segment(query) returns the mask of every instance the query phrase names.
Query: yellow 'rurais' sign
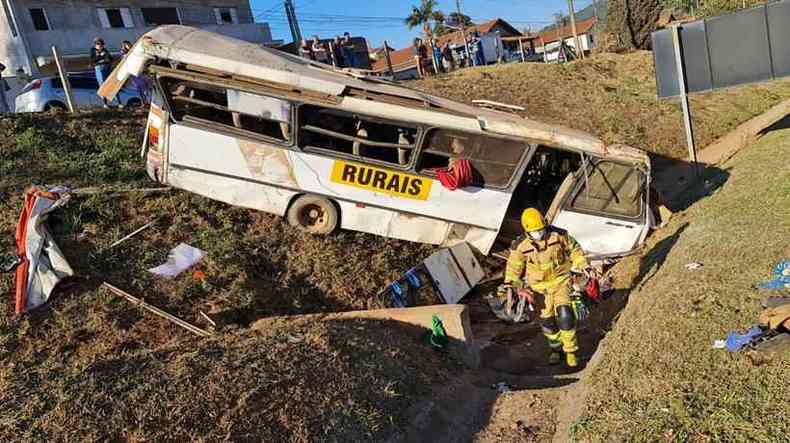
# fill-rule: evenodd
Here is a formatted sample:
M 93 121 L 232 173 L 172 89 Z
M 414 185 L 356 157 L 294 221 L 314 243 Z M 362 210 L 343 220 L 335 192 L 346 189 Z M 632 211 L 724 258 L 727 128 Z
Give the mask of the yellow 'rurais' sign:
M 429 196 L 433 181 L 430 179 L 401 172 L 378 168 L 359 164 L 336 160 L 333 165 L 331 180 L 333 182 L 352 186 L 376 192 L 384 193 L 399 197 L 420 200 L 426 200 Z

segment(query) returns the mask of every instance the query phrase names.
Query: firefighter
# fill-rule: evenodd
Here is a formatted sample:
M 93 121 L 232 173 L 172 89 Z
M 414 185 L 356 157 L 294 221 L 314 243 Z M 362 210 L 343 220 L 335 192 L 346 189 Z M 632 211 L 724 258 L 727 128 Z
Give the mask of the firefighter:
M 504 284 L 514 287 L 520 296 L 530 299 L 537 293 L 538 304 L 542 307 L 540 314 L 542 331 L 547 340 L 551 350 L 549 361 L 552 365 L 560 363 L 564 351 L 567 366 L 573 367 L 579 366 L 576 354 L 578 348 L 575 325 L 575 317 L 570 298 L 572 287 L 570 273 L 572 269 L 592 276 L 593 272 L 588 263 L 580 246 L 566 231 L 550 226 L 546 226 L 543 216 L 537 209 L 529 208 L 522 212 L 521 223 L 527 235 L 513 242 L 506 268 Z

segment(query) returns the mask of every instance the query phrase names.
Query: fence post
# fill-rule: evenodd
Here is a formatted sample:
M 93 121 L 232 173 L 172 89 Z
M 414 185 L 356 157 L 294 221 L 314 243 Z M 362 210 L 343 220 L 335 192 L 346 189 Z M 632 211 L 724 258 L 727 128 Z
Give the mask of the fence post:
M 689 160 L 692 164 L 695 175 L 699 176 L 699 171 L 697 159 L 697 151 L 694 139 L 692 122 L 686 86 L 685 70 L 683 64 L 682 54 L 681 50 L 678 25 L 676 24 L 671 26 L 676 65 L 677 69 L 679 93 L 682 108 L 684 116 L 685 129 L 689 154 Z
M 75 111 L 74 100 L 68 74 L 64 68 L 64 64 L 57 47 L 53 45 L 52 50 L 54 59 L 63 87 L 66 99 L 69 112 L 74 113 Z

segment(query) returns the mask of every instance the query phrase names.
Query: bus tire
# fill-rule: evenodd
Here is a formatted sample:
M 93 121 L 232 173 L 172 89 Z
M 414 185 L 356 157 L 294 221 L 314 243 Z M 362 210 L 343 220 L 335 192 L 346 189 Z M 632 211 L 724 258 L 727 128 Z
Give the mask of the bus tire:
M 312 195 L 302 195 L 295 200 L 291 205 L 287 213 L 287 219 L 290 225 L 309 233 L 323 235 L 329 234 L 335 230 L 338 224 L 339 218 L 339 212 L 337 207 L 328 199 L 320 196 Z

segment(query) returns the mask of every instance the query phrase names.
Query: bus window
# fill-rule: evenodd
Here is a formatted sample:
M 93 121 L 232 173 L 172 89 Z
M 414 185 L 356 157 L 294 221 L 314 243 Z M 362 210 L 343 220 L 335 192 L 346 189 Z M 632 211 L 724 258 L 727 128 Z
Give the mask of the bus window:
M 642 213 L 642 191 L 644 179 L 643 174 L 632 166 L 608 161 L 601 161 L 596 163 L 586 179 L 582 182 L 581 187 L 571 203 L 571 208 L 596 213 L 602 213 L 625 217 L 639 217 Z
M 428 133 L 424 141 L 420 156 L 418 171 L 425 174 L 434 175 L 433 170 L 437 168 L 448 168 L 451 159 L 467 159 L 471 163 L 473 175 L 473 183 L 478 186 L 504 187 L 508 185 L 527 146 L 526 142 L 442 129 L 432 129 Z
M 299 122 L 300 126 L 299 145 L 307 150 L 315 149 L 328 151 L 405 166 L 409 164 L 416 143 L 418 132 L 417 128 L 398 125 L 334 109 L 310 105 L 302 105 L 299 109 Z
M 291 140 L 291 102 L 279 99 L 226 88 L 222 86 L 199 82 L 172 78 L 161 78 L 162 86 L 169 100 L 173 117 L 177 121 L 183 121 L 216 127 L 218 123 L 222 129 L 235 131 L 241 135 L 260 136 L 268 140 L 287 142 Z

